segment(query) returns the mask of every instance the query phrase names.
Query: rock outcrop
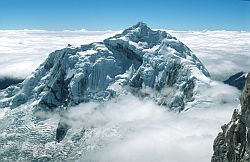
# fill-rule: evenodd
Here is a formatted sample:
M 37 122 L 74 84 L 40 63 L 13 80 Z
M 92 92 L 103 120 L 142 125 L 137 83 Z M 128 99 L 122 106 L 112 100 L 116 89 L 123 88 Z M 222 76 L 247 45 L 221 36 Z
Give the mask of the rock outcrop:
M 214 142 L 214 153 L 212 158 L 212 162 L 249 162 L 250 160 L 250 131 L 249 133 L 250 125 L 250 73 L 248 73 L 243 91 L 241 97 L 241 103 L 240 108 L 235 110 L 229 123 L 222 126 L 222 132 L 219 133 Z

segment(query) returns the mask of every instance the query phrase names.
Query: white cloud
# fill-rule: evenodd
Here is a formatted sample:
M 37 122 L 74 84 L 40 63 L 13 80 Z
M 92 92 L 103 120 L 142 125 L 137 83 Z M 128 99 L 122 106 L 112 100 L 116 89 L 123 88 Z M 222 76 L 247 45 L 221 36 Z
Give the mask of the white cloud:
M 161 107 L 157 105 L 152 101 L 147 99 L 141 100 L 131 95 L 121 97 L 103 104 L 92 103 L 84 104 L 71 108 L 67 117 L 68 122 L 73 126 L 72 130 L 82 130 L 78 128 L 92 128 L 91 139 L 84 139 L 84 143 L 91 143 L 92 149 L 83 154 L 83 161 L 91 161 L 100 162 L 104 161 L 115 162 L 136 162 L 140 161 L 147 162 L 155 161 L 160 162 L 192 162 L 196 161 L 203 162 L 209 162 L 211 158 L 213 141 L 220 130 L 221 125 L 227 123 L 230 119 L 233 109 L 237 107 L 239 91 L 234 88 L 218 83 L 214 83 L 210 89 L 202 94 L 205 102 L 192 107 L 188 112 L 176 113 L 170 111 L 165 107 Z M 67 136 L 71 136 L 73 131 L 69 131 Z
M 54 50 L 63 48 L 70 44 L 76 46 L 102 40 L 121 31 L 89 31 L 84 29 L 76 31 L 56 31 L 34 30 L 29 30 L 0 30 L 0 75 L 4 76 L 9 75 L 24 78 L 33 71 L 47 58 L 48 54 L 54 51 Z M 250 70 L 250 32 L 228 31 L 180 31 L 166 30 L 171 34 L 179 39 L 187 45 L 202 61 L 208 69 L 212 76 L 212 78 L 219 80 L 223 80 L 229 76 L 240 71 L 246 71 Z M 21 62 L 24 66 L 19 66 Z
M 250 32 L 238 31 L 167 31 L 171 34 L 179 39 L 189 47 L 205 65 L 212 76 L 212 78 L 219 80 L 224 80 L 228 77 L 240 71 L 246 71 L 244 72 L 250 71 Z
M 57 49 L 65 48 L 69 44 L 76 46 L 79 46 L 83 44 L 87 44 L 96 41 L 101 41 L 106 38 L 114 34 L 114 31 L 89 31 L 85 30 L 73 31 L 56 31 L 34 30 L 29 30 L 0 30 L 0 76 L 12 76 L 16 77 L 25 78 L 29 74 L 35 70 L 47 57 L 50 53 Z

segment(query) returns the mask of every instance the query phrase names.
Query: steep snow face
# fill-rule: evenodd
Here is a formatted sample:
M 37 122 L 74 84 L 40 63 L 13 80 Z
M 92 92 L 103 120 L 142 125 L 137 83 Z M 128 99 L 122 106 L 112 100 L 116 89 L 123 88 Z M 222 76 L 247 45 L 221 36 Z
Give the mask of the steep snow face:
M 44 63 L 22 83 L 16 86 L 12 86 L 0 92 L 0 107 L 9 107 L 14 108 L 28 101 L 35 101 L 35 105 L 40 109 L 47 109 L 51 110 L 61 106 L 71 106 L 76 105 L 82 102 L 95 101 L 105 101 L 117 96 L 130 93 L 140 97 L 146 97 L 154 99 L 158 104 L 167 106 L 173 109 L 180 110 L 184 109 L 186 102 L 193 101 L 195 97 L 199 92 L 200 85 L 208 85 L 210 81 L 208 71 L 190 49 L 174 37 L 163 31 L 153 31 L 145 24 L 139 21 L 139 23 L 110 38 L 106 39 L 102 42 L 94 43 L 75 48 L 69 47 L 51 53 Z

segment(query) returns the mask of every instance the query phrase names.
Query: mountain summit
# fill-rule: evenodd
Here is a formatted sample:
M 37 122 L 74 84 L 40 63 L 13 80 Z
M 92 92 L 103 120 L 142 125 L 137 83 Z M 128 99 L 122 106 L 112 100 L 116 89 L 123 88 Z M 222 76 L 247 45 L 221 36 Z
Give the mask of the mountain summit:
M 201 62 L 188 47 L 174 37 L 164 31 L 156 30 L 158 31 L 151 30 L 144 22 L 140 22 L 135 25 L 125 30 L 121 33 L 107 39 L 102 42 L 98 42 L 80 46 L 76 48 L 68 47 L 51 53 L 48 57 L 24 82 L 1 91 L 0 94 L 0 107 L 9 107 L 14 108 L 29 101 L 33 102 L 38 109 L 47 110 L 53 110 L 59 107 L 67 107 L 76 105 L 83 102 L 96 101 L 105 101 L 124 94 L 131 93 L 139 97 L 147 97 L 155 100 L 158 104 L 166 106 L 176 110 L 183 110 L 186 103 L 194 100 L 198 85 L 207 83 L 209 80 L 209 74 L 207 70 Z

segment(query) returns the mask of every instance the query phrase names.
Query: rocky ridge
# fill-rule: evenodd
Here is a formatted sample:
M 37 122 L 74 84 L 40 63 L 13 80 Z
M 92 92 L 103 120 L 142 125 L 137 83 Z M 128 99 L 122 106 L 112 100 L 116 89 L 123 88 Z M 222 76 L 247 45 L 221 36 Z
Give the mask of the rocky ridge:
M 246 82 L 240 99 L 241 103 L 237 110 L 235 109 L 230 122 L 229 123 L 222 126 L 222 132 L 219 133 L 214 142 L 214 146 L 213 147 L 214 153 L 211 161 L 214 162 L 249 162 L 250 160 L 250 135 L 249 131 L 250 127 L 250 74 L 249 72 L 246 78 Z

